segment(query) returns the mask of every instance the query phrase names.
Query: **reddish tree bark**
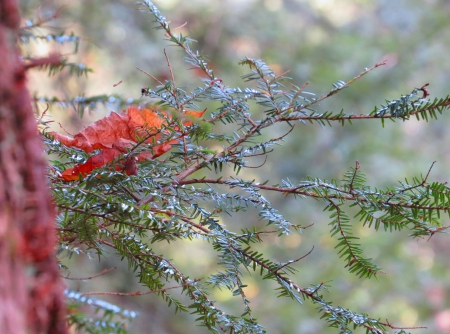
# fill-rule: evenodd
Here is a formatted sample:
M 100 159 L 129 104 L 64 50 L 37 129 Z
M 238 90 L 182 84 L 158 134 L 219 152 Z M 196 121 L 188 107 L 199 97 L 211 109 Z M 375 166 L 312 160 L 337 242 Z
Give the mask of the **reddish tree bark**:
M 45 168 L 46 164 L 31 105 L 29 93 L 26 87 L 26 69 L 19 59 L 19 52 L 16 44 L 19 31 L 20 18 L 17 0 L 0 0 L 0 333 L 66 333 L 64 293 L 64 285 L 60 279 L 54 249 L 56 238 L 54 227 L 55 210 L 50 195 L 50 191 L 45 178 Z

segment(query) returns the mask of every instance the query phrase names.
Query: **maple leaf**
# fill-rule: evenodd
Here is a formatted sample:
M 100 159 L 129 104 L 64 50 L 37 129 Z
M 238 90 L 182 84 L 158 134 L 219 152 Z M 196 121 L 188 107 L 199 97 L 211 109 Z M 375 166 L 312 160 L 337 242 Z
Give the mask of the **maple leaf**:
M 72 137 L 67 136 L 54 132 L 48 132 L 57 140 L 67 147 L 75 147 L 90 153 L 96 150 L 100 150 L 99 153 L 91 157 L 83 164 L 77 164 L 72 168 L 63 171 L 60 177 L 65 181 L 71 181 L 78 180 L 80 174 L 84 177 L 96 169 L 114 160 L 138 143 L 142 141 L 147 144 L 153 144 L 159 140 L 165 127 L 168 126 L 171 118 L 166 112 L 158 110 L 156 106 L 151 109 L 130 106 L 127 111 L 123 111 L 119 113 L 112 112 L 107 116 L 95 122 Z M 155 158 L 165 153 L 171 149 L 171 145 L 177 143 L 176 138 L 157 145 L 152 145 L 152 150 L 141 152 L 135 157 L 130 157 L 113 167 L 117 170 L 123 170 L 129 175 L 137 175 L 137 169 L 136 161 L 146 160 Z M 196 117 L 201 117 L 205 111 L 199 112 L 187 110 L 184 114 Z M 192 121 L 184 121 L 183 126 L 190 126 Z M 180 131 L 176 127 L 175 131 Z

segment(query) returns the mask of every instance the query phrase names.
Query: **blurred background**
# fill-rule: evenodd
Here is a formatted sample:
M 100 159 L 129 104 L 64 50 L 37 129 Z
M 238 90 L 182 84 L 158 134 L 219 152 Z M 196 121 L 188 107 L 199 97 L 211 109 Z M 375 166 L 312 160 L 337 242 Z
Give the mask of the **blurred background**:
M 450 93 L 450 2 L 445 0 L 189 0 L 162 0 L 154 2 L 177 30 L 197 41 L 191 48 L 208 56 L 210 65 L 227 86 L 245 86 L 240 76 L 249 70 L 236 64 L 245 56 L 264 59 L 278 74 L 288 71 L 293 83 L 298 86 L 310 82 L 306 90 L 321 95 L 332 89 L 332 83 L 354 77 L 366 68 L 386 59 L 388 64 L 375 70 L 339 94 L 321 104 L 317 110 L 360 114 L 369 112 L 387 100 L 395 99 L 429 82 L 430 98 L 443 97 Z M 355 219 L 355 233 L 360 237 L 365 251 L 387 273 L 376 280 L 357 279 L 344 268 L 344 263 L 335 253 L 336 240 L 329 236 L 328 214 L 322 212 L 324 203 L 266 194 L 280 212 L 293 223 L 314 226 L 299 234 L 281 238 L 269 235 L 257 249 L 267 253 L 277 262 L 300 257 L 314 247 L 314 252 L 295 266 L 299 271 L 292 279 L 302 287 L 326 281 L 331 287 L 328 298 L 338 305 L 390 321 L 398 326 L 428 326 L 428 331 L 416 330 L 412 333 L 450 333 L 450 238 L 444 234 L 434 236 L 431 240 L 411 240 L 407 231 L 389 233 L 364 227 Z M 72 77 L 64 71 L 50 78 L 43 72 L 32 72 L 29 79 L 31 93 L 41 96 L 55 96 L 61 99 L 82 95 L 117 94 L 134 101 L 139 100 L 141 87 L 155 87 L 155 83 L 136 68 L 141 68 L 162 80 L 170 78 L 163 50 L 167 49 L 178 85 L 190 90 L 200 85 L 199 73 L 189 69 L 180 50 L 168 44 L 162 32 L 153 29 L 152 16 L 139 11 L 134 1 L 107 0 L 101 1 L 21 0 L 23 19 L 32 19 L 61 9 L 60 17 L 46 25 L 56 32 L 73 32 L 82 38 L 79 53 L 70 56 L 71 61 L 81 62 L 95 70 L 87 77 Z M 445 182 L 450 179 L 449 118 L 448 112 L 436 120 L 387 123 L 383 129 L 380 121 L 356 121 L 351 125 L 321 128 L 318 124 L 298 125 L 282 146 L 276 148 L 262 168 L 244 171 L 243 177 L 264 181 L 269 176 L 273 184 L 285 178 L 295 182 L 309 175 L 323 179 L 339 179 L 358 160 L 372 187 L 398 186 L 398 181 L 426 174 L 432 163 L 436 161 L 429 180 Z M 336 333 L 319 320 L 316 306 L 306 302 L 301 306 L 288 299 L 276 299 L 273 283 L 262 281 L 256 273 L 246 274 L 247 291 L 255 315 L 270 333 Z M 126 298 L 104 298 L 122 307 L 137 311 L 141 314 L 129 327 L 131 333 L 207 333 L 205 329 L 196 326 L 190 314 L 177 314 L 155 295 Z M 97 274 L 104 268 L 119 267 L 114 272 L 86 282 L 68 283 L 71 288 L 81 291 L 114 291 L 123 292 L 144 291 L 127 267 L 112 255 L 101 263 L 84 255 L 61 261 L 74 267 L 72 276 L 85 277 Z M 199 242 L 155 245 L 156 250 L 169 255 L 190 276 L 203 277 L 215 270 L 215 254 L 209 252 L 209 245 Z M 108 105 L 81 117 L 71 108 L 50 108 L 58 131 L 62 131 L 57 122 L 72 133 L 117 108 Z M 243 312 L 240 298 L 218 289 L 212 297 L 230 313 L 238 315 Z M 24 46 L 24 52 L 43 57 L 53 51 L 72 52 L 71 47 L 39 42 Z M 250 225 L 262 226 L 254 213 L 246 217 L 239 216 L 223 222 L 233 231 Z M 269 139 L 277 134 L 263 133 Z

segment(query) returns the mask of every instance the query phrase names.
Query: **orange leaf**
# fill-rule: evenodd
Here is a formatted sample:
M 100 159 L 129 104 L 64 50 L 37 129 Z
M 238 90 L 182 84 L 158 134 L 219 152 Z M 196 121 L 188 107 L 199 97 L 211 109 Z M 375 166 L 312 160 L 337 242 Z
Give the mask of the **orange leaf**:
M 118 114 L 112 111 L 109 116 L 102 118 L 78 133 L 72 138 L 53 132 L 48 133 L 53 136 L 63 144 L 68 147 L 76 147 L 81 149 L 88 153 L 89 153 L 97 149 L 112 148 L 113 143 L 122 139 L 131 139 L 135 137 L 128 125 L 129 121 L 129 116 L 125 113 Z
M 187 110 L 186 109 L 185 114 L 193 116 L 198 118 L 202 117 L 206 110 L 206 109 L 200 112 L 195 111 L 191 110 Z
M 202 117 L 206 110 L 205 108 L 203 111 L 199 112 L 191 110 L 185 110 L 184 114 L 187 115 L 198 118 Z M 188 126 L 192 125 L 192 122 L 190 121 L 184 121 L 183 124 L 184 126 Z
M 84 177 L 95 169 L 101 167 L 107 163 L 112 161 L 131 148 L 138 142 L 138 138 L 146 138 L 145 143 L 151 144 L 160 139 L 161 134 L 161 130 L 164 126 L 168 125 L 169 119 L 163 117 L 151 109 L 141 109 L 133 106 L 128 108 L 127 112 L 123 111 L 120 114 L 113 112 L 109 115 L 95 122 L 78 133 L 73 138 L 54 132 L 50 132 L 49 134 L 66 146 L 79 148 L 89 153 L 100 148 L 100 153 L 91 157 L 83 164 L 77 164 L 72 168 L 66 170 L 62 173 L 61 178 L 66 181 L 71 181 L 78 180 L 80 174 Z M 171 145 L 178 142 L 174 139 L 169 141 L 153 146 L 153 155 L 150 151 L 140 153 L 136 158 L 140 161 L 157 157 L 165 153 L 171 149 Z M 129 175 L 137 175 L 137 169 L 136 160 L 130 158 L 126 161 L 122 162 L 124 171 Z M 184 113 L 196 117 L 201 117 L 204 112 L 197 112 L 188 110 Z M 187 121 L 182 124 L 189 126 L 192 122 Z M 123 168 L 119 165 L 114 168 L 119 171 Z M 165 116 L 165 112 L 160 112 Z
M 121 152 L 115 149 L 104 149 L 98 154 L 89 158 L 84 164 L 77 164 L 72 168 L 68 169 L 63 172 L 61 177 L 66 181 L 78 180 L 80 173 L 84 177 L 95 169 L 100 167 L 109 162 L 110 162 L 119 156 Z
M 136 107 L 128 107 L 128 114 L 130 118 L 130 122 L 131 126 L 136 127 L 144 127 L 148 129 L 160 129 L 166 121 L 166 119 L 162 118 L 157 113 L 152 110 L 146 109 L 139 109 Z

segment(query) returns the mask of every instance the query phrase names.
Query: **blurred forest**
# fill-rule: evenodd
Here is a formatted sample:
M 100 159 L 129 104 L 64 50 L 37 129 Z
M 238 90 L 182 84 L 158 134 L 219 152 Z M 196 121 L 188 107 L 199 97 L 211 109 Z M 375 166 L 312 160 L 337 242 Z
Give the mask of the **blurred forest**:
M 346 81 L 383 59 L 389 61 L 341 93 L 321 104 L 318 110 L 368 113 L 389 99 L 395 99 L 429 82 L 430 98 L 443 97 L 450 93 L 449 77 L 450 73 L 450 2 L 445 0 L 189 0 L 161 0 L 154 2 L 175 28 L 197 41 L 192 48 L 208 56 L 210 64 L 227 86 L 245 86 L 240 76 L 249 70 L 236 64 L 245 56 L 264 59 L 279 75 L 287 70 L 297 86 L 310 82 L 306 90 L 321 95 L 332 89 L 332 83 L 341 80 Z M 298 264 L 295 280 L 303 286 L 327 281 L 334 304 L 369 313 L 374 317 L 387 318 L 398 326 L 428 326 L 426 333 L 450 333 L 450 238 L 442 233 L 429 240 L 413 240 L 404 232 L 383 232 L 360 226 L 355 229 L 365 250 L 386 273 L 375 279 L 357 279 L 344 268 L 344 263 L 334 252 L 335 241 L 329 235 L 329 218 L 321 202 L 269 195 L 274 204 L 292 223 L 313 226 L 302 233 L 281 238 L 269 237 L 259 247 L 277 261 L 298 257 L 315 247 L 313 252 Z M 107 0 L 101 1 L 21 0 L 23 19 L 30 19 L 60 10 L 60 16 L 48 25 L 56 31 L 73 32 L 82 38 L 79 52 L 70 59 L 95 69 L 88 77 L 71 77 L 66 71 L 51 77 L 37 71 L 30 73 L 30 91 L 38 96 L 69 98 L 82 95 L 117 94 L 135 101 L 140 100 L 142 87 L 155 86 L 155 82 L 135 68 L 140 68 L 162 80 L 167 79 L 169 72 L 164 54 L 165 47 L 179 85 L 194 88 L 200 84 L 199 74 L 185 63 L 181 51 L 168 45 L 160 31 L 153 29 L 152 17 L 138 11 L 134 1 Z M 449 115 L 442 115 L 439 120 L 387 123 L 383 129 L 380 120 L 354 121 L 353 125 L 322 127 L 316 124 L 297 125 L 282 147 L 277 147 L 263 167 L 244 171 L 245 178 L 277 183 L 284 179 L 298 181 L 308 175 L 325 179 L 339 179 L 358 160 L 371 185 L 381 188 L 398 184 L 399 180 L 424 175 L 436 160 L 429 180 L 445 182 L 450 179 L 450 148 Z M 255 317 L 272 333 L 337 333 L 320 321 L 315 306 L 307 302 L 301 306 L 288 299 L 277 299 L 272 285 L 253 275 L 247 279 Z M 105 300 L 141 313 L 129 326 L 130 333 L 206 333 L 205 329 L 196 326 L 189 314 L 177 314 L 155 295 L 134 297 L 110 297 Z M 142 289 L 125 263 L 111 257 L 99 264 L 97 258 L 81 255 L 61 261 L 71 266 L 73 277 L 89 277 L 104 269 L 119 266 L 114 272 L 85 282 L 73 281 L 66 283 L 73 289 L 81 291 L 107 291 L 130 292 Z M 207 253 L 205 245 L 198 240 L 194 254 L 191 243 L 156 245 L 162 251 L 176 247 L 171 253 L 174 261 L 197 277 L 214 269 L 216 258 Z M 107 104 L 80 118 L 75 110 L 53 106 L 50 111 L 56 121 L 54 130 L 61 132 L 58 122 L 71 134 L 119 107 Z M 40 42 L 23 46 L 24 53 L 43 57 L 53 51 L 68 53 L 74 48 Z M 242 301 L 218 290 L 213 298 L 233 313 L 233 307 Z M 224 224 L 250 227 L 261 223 L 250 216 Z M 46 104 L 36 104 L 43 111 Z

